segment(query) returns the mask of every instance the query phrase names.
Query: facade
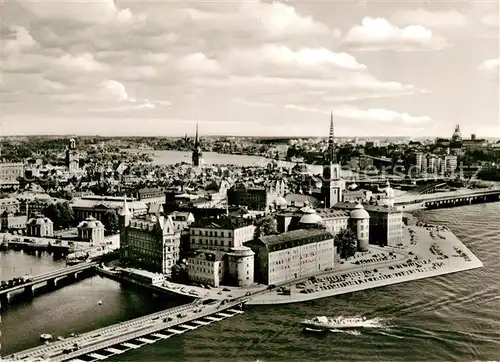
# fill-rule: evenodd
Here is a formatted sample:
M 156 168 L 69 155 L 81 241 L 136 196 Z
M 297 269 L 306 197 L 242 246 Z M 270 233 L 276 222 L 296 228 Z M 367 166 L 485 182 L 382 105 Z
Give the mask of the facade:
M 157 216 L 151 216 L 148 218 L 134 218 L 125 199 L 121 212 L 119 213 L 120 227 L 120 259 L 150 271 L 153 272 L 171 275 L 172 268 L 177 262 L 179 258 L 180 242 L 180 233 L 176 231 L 171 217 Z
M 19 213 L 21 209 L 21 205 L 20 201 L 15 198 L 0 198 L 0 214 L 2 214 L 6 212 L 15 214 Z
M 223 281 L 225 268 L 223 259 L 223 253 L 215 250 L 203 250 L 199 249 L 188 259 L 188 277 L 190 281 L 209 285 L 215 287 L 219 287 Z
M 28 220 L 27 216 L 24 214 L 16 214 L 4 212 L 4 213 L 0 215 L 0 230 L 7 230 L 16 232 L 17 231 L 22 231 L 26 229 L 26 224 Z
M 104 241 L 104 237 L 105 229 L 104 225 L 98 220 L 91 216 L 89 216 L 86 220 L 82 221 L 77 227 L 79 240 L 87 241 L 93 243 L 100 243 Z
M 207 250 L 216 250 L 224 252 L 229 252 L 231 248 L 243 246 L 244 243 L 253 239 L 255 231 L 255 226 L 248 220 L 240 218 L 221 217 L 212 219 L 200 219 L 191 224 L 189 228 L 190 238 L 190 250 L 196 250 L 200 249 Z
M 458 159 L 456 155 L 446 155 L 444 159 L 443 166 L 444 164 L 444 172 L 447 173 L 451 173 L 453 172 L 457 169 L 458 165 Z
M 246 206 L 251 210 L 262 211 L 266 211 L 268 207 L 271 203 L 271 198 L 267 191 L 264 187 L 252 187 L 238 186 L 234 186 L 227 191 L 227 199 L 228 205 L 233 206 Z
M 191 224 L 189 228 L 189 247 L 192 253 L 188 258 L 188 277 L 193 281 L 216 286 L 225 281 L 230 284 L 242 287 L 251 285 L 254 281 L 253 269 L 254 261 L 254 253 L 243 245 L 254 238 L 255 226 L 248 220 L 241 218 L 232 218 L 227 216 L 211 219 L 200 219 Z
M 349 226 L 354 233 L 357 237 L 358 241 L 357 249 L 360 251 L 366 251 L 368 250 L 370 230 L 370 216 L 368 213 L 360 203 L 357 203 L 355 207 L 350 212 Z
M 40 215 L 30 219 L 26 223 L 26 230 L 27 236 L 44 238 L 43 237 L 54 237 L 53 222 L 48 218 Z
M 16 182 L 19 178 L 24 176 L 24 171 L 25 167 L 23 163 L 18 163 L 0 162 L 0 181 Z
M 78 171 L 79 171 L 79 154 L 76 148 L 76 142 L 74 139 L 70 139 L 67 150 L 66 151 L 66 165 L 70 173 L 74 173 Z
M 402 212 L 393 207 L 369 205 L 365 205 L 365 210 L 370 214 L 370 244 L 389 246 L 395 246 L 403 243 L 402 231 L 403 223 L 403 216 Z
M 168 215 L 172 218 L 172 219 L 176 232 L 181 232 L 187 229 L 189 229 L 189 227 L 195 220 L 193 214 L 189 212 L 185 212 L 175 211 Z
M 91 216 L 98 220 L 102 220 L 102 216 L 107 212 L 114 210 L 118 212 L 121 210 L 123 203 L 123 197 L 101 196 L 85 196 L 72 203 L 72 207 L 75 215 L 76 220 L 82 221 Z M 132 212 L 133 216 L 137 216 L 146 215 L 148 211 L 147 205 L 142 201 L 137 201 L 130 198 L 126 201 L 130 201 L 129 206 L 129 210 Z
M 332 270 L 334 266 L 335 252 L 333 235 L 325 230 L 320 228 L 309 228 L 296 230 L 276 235 L 265 236 L 246 244 L 255 252 L 255 269 L 256 279 L 268 285 L 273 285 L 298 278 L 316 274 L 322 272 Z
M 161 199 L 162 201 L 165 196 L 165 195 L 164 191 L 158 188 L 144 188 L 140 190 L 139 190 L 137 194 L 139 202 L 140 201 L 155 199 Z

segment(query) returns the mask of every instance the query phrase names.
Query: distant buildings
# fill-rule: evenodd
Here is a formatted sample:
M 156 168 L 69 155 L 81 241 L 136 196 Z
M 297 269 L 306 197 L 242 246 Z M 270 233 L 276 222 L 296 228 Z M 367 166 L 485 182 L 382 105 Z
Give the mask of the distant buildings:
M 192 153 L 192 160 L 193 166 L 198 167 L 201 165 L 202 161 L 202 153 L 199 141 L 198 123 L 196 126 L 196 133 L 194 143 L 194 147 Z
M 123 202 L 123 197 L 113 196 L 83 196 L 83 197 L 74 201 L 71 206 L 72 206 L 76 220 L 82 221 L 91 216 L 101 221 L 104 214 L 112 210 L 117 212 L 121 209 Z M 129 198 L 130 203 L 129 210 L 135 216 L 147 215 L 148 206 L 142 201 L 137 201 Z
M 76 148 L 76 142 L 74 139 L 70 139 L 69 142 L 68 146 L 66 150 L 66 165 L 68 169 L 70 174 L 71 174 L 75 173 L 79 171 L 79 154 L 77 149 Z
M 0 162 L 0 181 L 5 182 L 17 182 L 18 179 L 24 176 L 24 172 L 25 166 L 24 164 L 19 162 L 17 163 L 4 162 Z

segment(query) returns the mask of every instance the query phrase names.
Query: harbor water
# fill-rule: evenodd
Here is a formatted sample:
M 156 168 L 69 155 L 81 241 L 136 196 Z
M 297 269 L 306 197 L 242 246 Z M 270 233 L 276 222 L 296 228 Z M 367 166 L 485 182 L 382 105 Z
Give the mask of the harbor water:
M 497 360 L 500 355 L 500 265 L 497 260 L 500 253 L 500 203 L 419 212 L 418 216 L 425 221 L 446 225 L 484 262 L 484 268 L 298 304 L 274 306 L 248 306 L 244 314 L 124 354 L 109 360 L 118 362 L 135 361 L 306 361 L 351 360 L 360 361 L 429 360 Z M 139 290 L 121 286 L 113 281 L 98 277 L 93 277 L 37 297 L 32 301 L 14 305 L 2 316 L 2 355 L 37 345 L 41 333 L 65 336 L 72 332 L 83 332 L 146 314 L 183 302 L 171 299 L 155 299 Z M 317 315 L 336 316 L 363 316 L 380 319 L 382 326 L 353 332 L 337 331 L 324 334 L 304 333 L 299 326 L 299 320 Z M 2 279 L 32 271 L 36 273 L 59 267 L 61 262 L 52 260 L 50 255 L 34 256 L 11 251 L 2 253 Z

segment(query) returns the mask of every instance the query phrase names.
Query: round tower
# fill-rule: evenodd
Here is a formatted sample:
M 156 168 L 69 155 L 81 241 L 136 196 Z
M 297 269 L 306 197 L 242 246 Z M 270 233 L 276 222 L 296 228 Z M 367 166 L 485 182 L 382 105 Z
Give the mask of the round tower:
M 231 248 L 229 253 L 227 253 L 228 261 L 229 277 L 236 283 L 238 287 L 247 287 L 253 284 L 254 280 L 254 252 L 250 248 L 243 246 Z
M 350 223 L 351 229 L 356 235 L 358 239 L 358 251 L 367 251 L 369 243 L 369 221 L 370 217 L 368 213 L 359 202 L 355 207 L 350 213 Z

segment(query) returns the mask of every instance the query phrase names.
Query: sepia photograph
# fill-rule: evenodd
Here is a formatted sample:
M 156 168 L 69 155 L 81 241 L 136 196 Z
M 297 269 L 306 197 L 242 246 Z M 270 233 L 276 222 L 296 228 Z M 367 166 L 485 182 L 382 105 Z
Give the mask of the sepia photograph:
M 47 362 L 234 362 L 419 361 L 493 362 L 500 360 L 500 0 L 0 0 L 0 361 Z

